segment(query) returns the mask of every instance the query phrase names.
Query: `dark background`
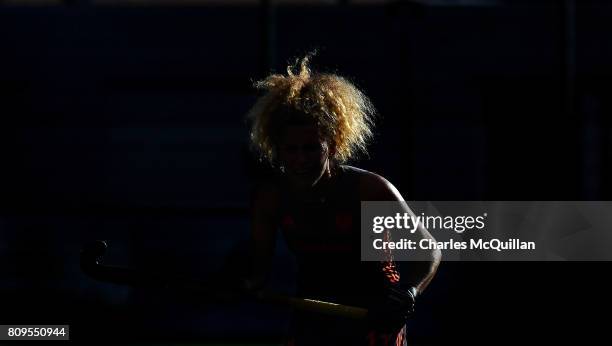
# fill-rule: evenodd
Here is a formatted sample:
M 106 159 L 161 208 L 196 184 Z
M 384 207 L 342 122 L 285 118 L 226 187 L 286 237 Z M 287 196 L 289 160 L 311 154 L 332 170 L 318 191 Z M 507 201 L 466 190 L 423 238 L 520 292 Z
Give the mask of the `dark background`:
M 370 157 L 354 164 L 381 174 L 395 184 L 407 200 L 610 200 L 612 42 L 612 5 L 602 1 L 457 1 L 400 1 L 356 6 L 347 1 L 323 5 L 225 4 L 180 6 L 100 6 L 84 0 L 51 6 L 15 6 L 14 1 L 0 6 L 0 324 L 71 324 L 73 340 L 84 342 L 276 341 L 287 326 L 287 311 L 250 303 L 194 305 L 189 298 L 95 282 L 79 272 L 78 255 L 82 245 L 96 238 L 109 240 L 108 263 L 175 271 L 202 278 L 219 269 L 228 254 L 248 235 L 248 191 L 258 168 L 248 152 L 244 115 L 257 96 L 250 84 L 271 71 L 282 72 L 288 61 L 316 48 L 315 68 L 348 76 L 370 96 L 381 114 Z M 422 300 L 409 328 L 410 343 L 582 343 L 609 336 L 609 264 L 596 262 L 500 263 L 444 263 Z M 290 293 L 294 266 L 286 249 L 279 245 L 273 288 Z

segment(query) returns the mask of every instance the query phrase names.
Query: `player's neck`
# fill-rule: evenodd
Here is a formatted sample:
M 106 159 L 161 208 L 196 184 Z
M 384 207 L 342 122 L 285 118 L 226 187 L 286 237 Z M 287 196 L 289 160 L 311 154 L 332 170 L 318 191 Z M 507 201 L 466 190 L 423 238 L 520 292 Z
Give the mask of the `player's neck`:
M 317 182 L 311 186 L 305 187 L 301 187 L 293 186 L 292 191 L 296 197 L 305 200 L 313 200 L 317 199 L 326 198 L 331 192 L 339 176 L 338 167 L 332 169 L 330 166 L 330 169 L 326 170 Z

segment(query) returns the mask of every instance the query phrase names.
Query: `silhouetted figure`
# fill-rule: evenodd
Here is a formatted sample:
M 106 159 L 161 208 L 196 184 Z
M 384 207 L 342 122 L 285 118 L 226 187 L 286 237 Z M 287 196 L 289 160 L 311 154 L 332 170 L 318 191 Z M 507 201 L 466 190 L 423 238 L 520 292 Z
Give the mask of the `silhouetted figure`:
M 366 96 L 347 80 L 334 74 L 313 73 L 308 69 L 309 55 L 294 66 L 289 67 L 286 75 L 274 74 L 256 83 L 256 87 L 265 91 L 250 111 L 252 143 L 262 157 L 275 168 L 275 173 L 260 183 L 254 195 L 252 214 L 252 232 L 254 247 L 253 273 L 244 283 L 250 289 L 258 289 L 264 284 L 273 254 L 276 230 L 281 230 L 290 250 L 295 254 L 298 266 L 297 286 L 298 296 L 369 308 L 369 318 L 363 322 L 302 312 L 294 314 L 288 344 L 299 346 L 304 345 L 405 345 L 405 317 L 412 311 L 415 297 L 424 290 L 436 271 L 440 256 L 439 252 L 432 251 L 430 262 L 410 263 L 410 278 L 401 279 L 391 256 L 384 262 L 366 262 L 360 260 L 360 213 L 361 201 L 402 201 L 402 197 L 395 187 L 382 176 L 344 164 L 360 152 L 365 152 L 368 141 L 372 136 L 374 108 Z M 416 236 L 432 238 L 426 229 L 419 228 Z

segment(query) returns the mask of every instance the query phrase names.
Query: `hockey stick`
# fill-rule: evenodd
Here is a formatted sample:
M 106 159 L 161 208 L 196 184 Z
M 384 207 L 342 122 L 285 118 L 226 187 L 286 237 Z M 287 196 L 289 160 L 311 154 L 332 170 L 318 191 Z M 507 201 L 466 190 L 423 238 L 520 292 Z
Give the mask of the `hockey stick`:
M 116 266 L 110 266 L 102 264 L 107 245 L 105 241 L 97 241 L 82 248 L 80 259 L 81 270 L 90 277 L 97 280 L 116 284 L 154 288 L 158 288 L 209 295 L 222 294 L 225 287 L 218 284 L 184 277 L 164 275 L 157 273 L 149 272 Z M 311 299 L 287 296 L 270 292 L 261 291 L 252 295 L 256 300 L 266 303 L 290 307 L 300 310 L 354 319 L 365 319 L 368 313 L 367 309 Z

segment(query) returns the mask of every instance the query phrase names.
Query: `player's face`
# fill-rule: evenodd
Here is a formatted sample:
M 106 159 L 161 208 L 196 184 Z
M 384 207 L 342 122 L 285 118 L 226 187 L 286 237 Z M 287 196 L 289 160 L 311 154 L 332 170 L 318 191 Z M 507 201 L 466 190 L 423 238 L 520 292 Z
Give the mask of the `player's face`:
M 329 148 L 327 144 L 320 136 L 315 126 L 309 125 L 290 125 L 285 130 L 281 139 L 278 153 L 280 162 L 284 169 L 289 181 L 297 187 L 306 188 L 316 185 L 327 171 L 329 163 Z

